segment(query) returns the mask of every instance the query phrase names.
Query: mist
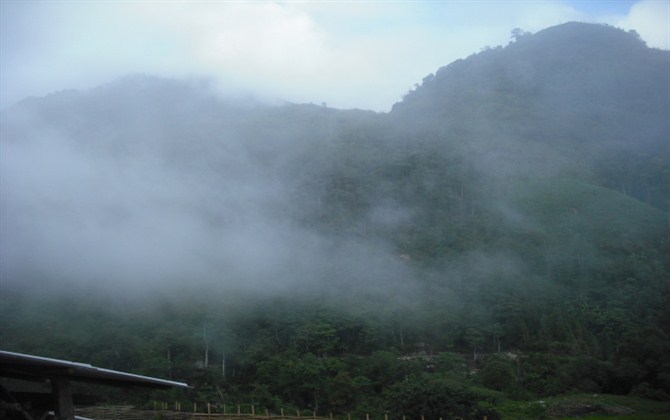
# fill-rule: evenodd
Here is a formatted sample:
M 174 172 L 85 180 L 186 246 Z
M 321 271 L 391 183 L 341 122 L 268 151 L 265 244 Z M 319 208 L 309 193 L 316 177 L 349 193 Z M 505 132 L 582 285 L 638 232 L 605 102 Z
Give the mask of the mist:
M 297 174 L 304 169 L 293 164 L 310 148 L 331 145 L 335 129 L 327 130 L 328 117 L 315 129 L 309 144 L 292 134 L 303 129 L 299 123 L 262 116 L 268 127 L 244 121 L 257 114 L 280 112 L 281 108 L 252 103 L 230 105 L 209 97 L 207 89 L 180 82 L 135 75 L 89 92 L 67 92 L 46 98 L 47 107 L 26 101 L 3 115 L 1 163 L 2 199 L 0 272 L 5 290 L 25 288 L 40 293 L 68 294 L 80 290 L 118 297 L 163 295 L 190 288 L 206 293 L 232 291 L 265 295 L 369 292 L 405 295 L 410 286 L 402 281 L 411 270 L 399 259 L 392 248 L 375 240 L 329 234 L 305 227 L 298 218 L 317 200 L 313 196 L 300 197 Z M 373 218 L 387 224 L 400 217 L 401 209 L 375 206 Z M 333 111 L 316 109 L 317 115 Z
M 543 55 L 543 41 L 567 49 L 570 27 L 591 37 L 606 56 L 622 49 L 659 58 L 661 51 L 648 49 L 636 35 L 597 26 L 568 23 L 502 48 L 490 49 L 442 68 L 427 77 L 388 113 L 337 110 L 323 105 L 270 104 L 249 96 L 222 98 L 215 82 L 208 79 L 173 79 L 137 74 L 125 76 L 93 89 L 62 91 L 43 98 L 29 98 L 2 113 L 0 274 L 6 289 L 35 289 L 47 294 L 82 290 L 121 298 L 174 295 L 189 289 L 205 294 L 234 292 L 269 296 L 299 294 L 337 300 L 352 294 L 402 301 L 420 300 L 431 292 L 424 276 L 438 276 L 443 287 L 460 284 L 477 272 L 505 278 L 543 276 L 568 260 L 556 259 L 556 247 L 572 247 L 598 260 L 598 236 L 567 235 L 558 245 L 551 240 L 533 252 L 533 261 L 524 262 L 525 245 L 521 241 L 509 250 L 507 236 L 521 235 L 531 241 L 556 229 L 555 221 L 565 217 L 564 210 L 593 205 L 580 198 L 591 182 L 614 189 L 663 209 L 662 183 L 616 171 L 609 162 L 636 150 L 638 162 L 648 162 L 661 151 L 668 122 L 653 116 L 668 106 L 661 91 L 628 78 L 627 65 L 608 75 L 584 72 L 563 88 L 564 79 L 550 77 L 556 66 L 580 66 L 585 57 Z M 560 193 L 562 187 L 571 189 L 570 204 L 549 221 L 532 201 Z M 663 78 L 663 67 L 631 64 L 629 69 L 652 81 Z M 626 125 L 582 125 L 588 118 L 606 118 L 609 112 Z M 628 112 L 628 100 L 643 91 L 647 102 L 635 112 Z M 526 103 L 502 105 L 509 90 L 517 90 Z M 591 54 L 587 43 L 574 54 Z
M 134 73 L 23 100 L 0 111 L 0 317 L 0 342 L 9 350 L 90 363 L 108 368 L 185 381 L 194 387 L 182 399 L 187 408 L 193 401 L 248 402 L 283 414 L 283 407 L 361 416 L 390 412 L 394 417 L 465 418 L 544 417 L 567 414 L 564 395 L 580 393 L 575 415 L 584 415 L 583 396 L 593 396 L 593 408 L 606 410 L 601 394 L 620 394 L 617 401 L 670 398 L 669 324 L 670 244 L 668 240 L 670 103 L 667 90 L 670 54 L 651 46 L 639 33 L 599 24 L 568 22 L 533 33 L 517 28 L 506 46 L 489 47 L 434 69 L 385 112 L 327 106 L 331 100 L 278 101 L 272 88 L 260 95 L 247 93 L 239 78 L 230 77 L 231 90 L 222 89 L 222 72 L 218 77 L 176 76 L 168 71 Z M 285 48 L 304 35 L 311 40 L 285 55 L 264 43 L 280 26 L 268 26 L 258 41 L 271 58 L 255 76 L 280 63 L 278 76 L 256 86 L 259 92 L 286 76 L 290 61 L 313 56 L 316 70 L 329 61 L 321 46 L 337 47 L 306 10 L 289 3 L 251 8 L 267 19 L 275 13 L 296 25 L 278 43 Z M 375 72 L 352 61 L 330 68 L 326 76 L 345 71 L 354 90 Z M 216 27 L 217 18 L 201 6 L 183 11 L 189 23 L 202 17 L 204 28 L 191 28 L 196 39 Z M 298 65 L 296 73 L 307 87 L 323 84 Z M 158 18 L 180 16 L 181 3 L 173 3 Z M 538 10 L 565 10 L 554 3 L 537 3 Z M 384 16 L 390 23 L 398 10 L 415 10 L 405 4 Z M 249 61 L 260 67 L 256 52 L 247 50 Z M 647 2 L 630 7 L 633 15 L 648 6 Z M 231 46 L 218 38 L 203 45 Z M 219 50 L 197 50 L 200 59 Z M 459 11 L 447 1 L 441 11 Z M 345 21 L 343 10 L 333 20 Z

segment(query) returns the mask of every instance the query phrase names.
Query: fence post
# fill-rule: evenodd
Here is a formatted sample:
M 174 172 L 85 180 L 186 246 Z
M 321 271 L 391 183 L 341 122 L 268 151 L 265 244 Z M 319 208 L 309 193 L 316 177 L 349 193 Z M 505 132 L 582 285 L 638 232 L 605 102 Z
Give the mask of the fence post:
M 255 416 L 255 409 L 254 405 L 251 405 L 251 413 L 252 417 Z
M 193 404 L 193 412 L 196 413 L 197 413 L 197 404 L 195 401 Z
M 211 405 L 208 401 L 207 406 L 207 413 L 209 417 L 211 414 Z
M 284 411 L 283 406 L 282 408 L 280 408 L 281 417 L 283 420 L 284 416 Z
M 241 413 L 241 408 L 239 404 L 237 406 L 237 414 L 240 415 Z
M 299 419 L 300 415 L 300 410 L 298 409 L 297 408 L 296 413 L 296 414 Z
M 268 409 L 265 409 L 265 413 L 266 419 L 269 419 L 269 413 Z

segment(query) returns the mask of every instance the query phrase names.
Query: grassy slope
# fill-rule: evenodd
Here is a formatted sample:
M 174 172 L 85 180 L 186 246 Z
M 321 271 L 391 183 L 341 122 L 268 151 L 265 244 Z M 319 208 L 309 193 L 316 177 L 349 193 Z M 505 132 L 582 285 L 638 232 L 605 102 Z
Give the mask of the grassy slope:
M 654 419 L 665 419 L 670 418 L 670 401 L 653 401 L 629 396 L 598 394 L 577 394 L 551 397 L 536 401 L 508 401 L 500 406 L 500 410 L 503 419 L 559 418 L 564 419 L 626 419 L 631 420 Z M 582 414 L 577 414 L 578 410 L 582 410 Z M 568 415 L 563 417 L 561 413 Z

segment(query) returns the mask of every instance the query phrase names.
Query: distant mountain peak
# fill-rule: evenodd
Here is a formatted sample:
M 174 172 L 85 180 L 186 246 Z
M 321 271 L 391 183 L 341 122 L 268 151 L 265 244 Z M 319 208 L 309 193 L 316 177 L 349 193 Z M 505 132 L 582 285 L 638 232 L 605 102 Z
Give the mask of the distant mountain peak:
M 585 42 L 598 43 L 602 46 L 607 45 L 616 45 L 621 47 L 622 43 L 639 47 L 644 47 L 646 44 L 635 31 L 627 31 L 605 24 L 600 24 L 577 22 L 569 22 L 562 24 L 547 28 L 536 33 L 533 37 L 537 42 L 555 42 L 559 43 L 580 42 Z
M 501 106 L 514 97 L 521 101 L 520 106 L 530 106 L 529 98 L 544 95 L 570 96 L 569 100 L 578 100 L 582 95 L 627 93 L 625 100 L 650 96 L 667 105 L 668 52 L 648 48 L 634 31 L 629 32 L 606 25 L 575 22 L 570 22 L 542 30 L 534 34 L 525 34 L 505 47 L 488 49 L 440 68 L 434 75 L 427 76 L 418 88 L 408 93 L 402 101 L 394 105 L 392 112 L 416 114 L 433 114 L 446 119 L 453 108 L 464 110 L 463 104 L 472 103 L 477 107 L 486 102 L 502 100 Z

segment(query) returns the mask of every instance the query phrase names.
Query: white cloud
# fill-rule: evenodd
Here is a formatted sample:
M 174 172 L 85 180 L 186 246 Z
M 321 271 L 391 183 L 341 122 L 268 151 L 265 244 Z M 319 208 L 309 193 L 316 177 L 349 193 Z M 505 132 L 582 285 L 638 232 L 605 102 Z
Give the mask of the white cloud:
M 630 30 L 636 30 L 649 47 L 657 48 L 666 50 L 670 50 L 670 2 L 666 1 L 652 0 L 647 0 L 639 2 L 632 6 L 627 16 L 609 18 L 608 22 L 615 26 Z

